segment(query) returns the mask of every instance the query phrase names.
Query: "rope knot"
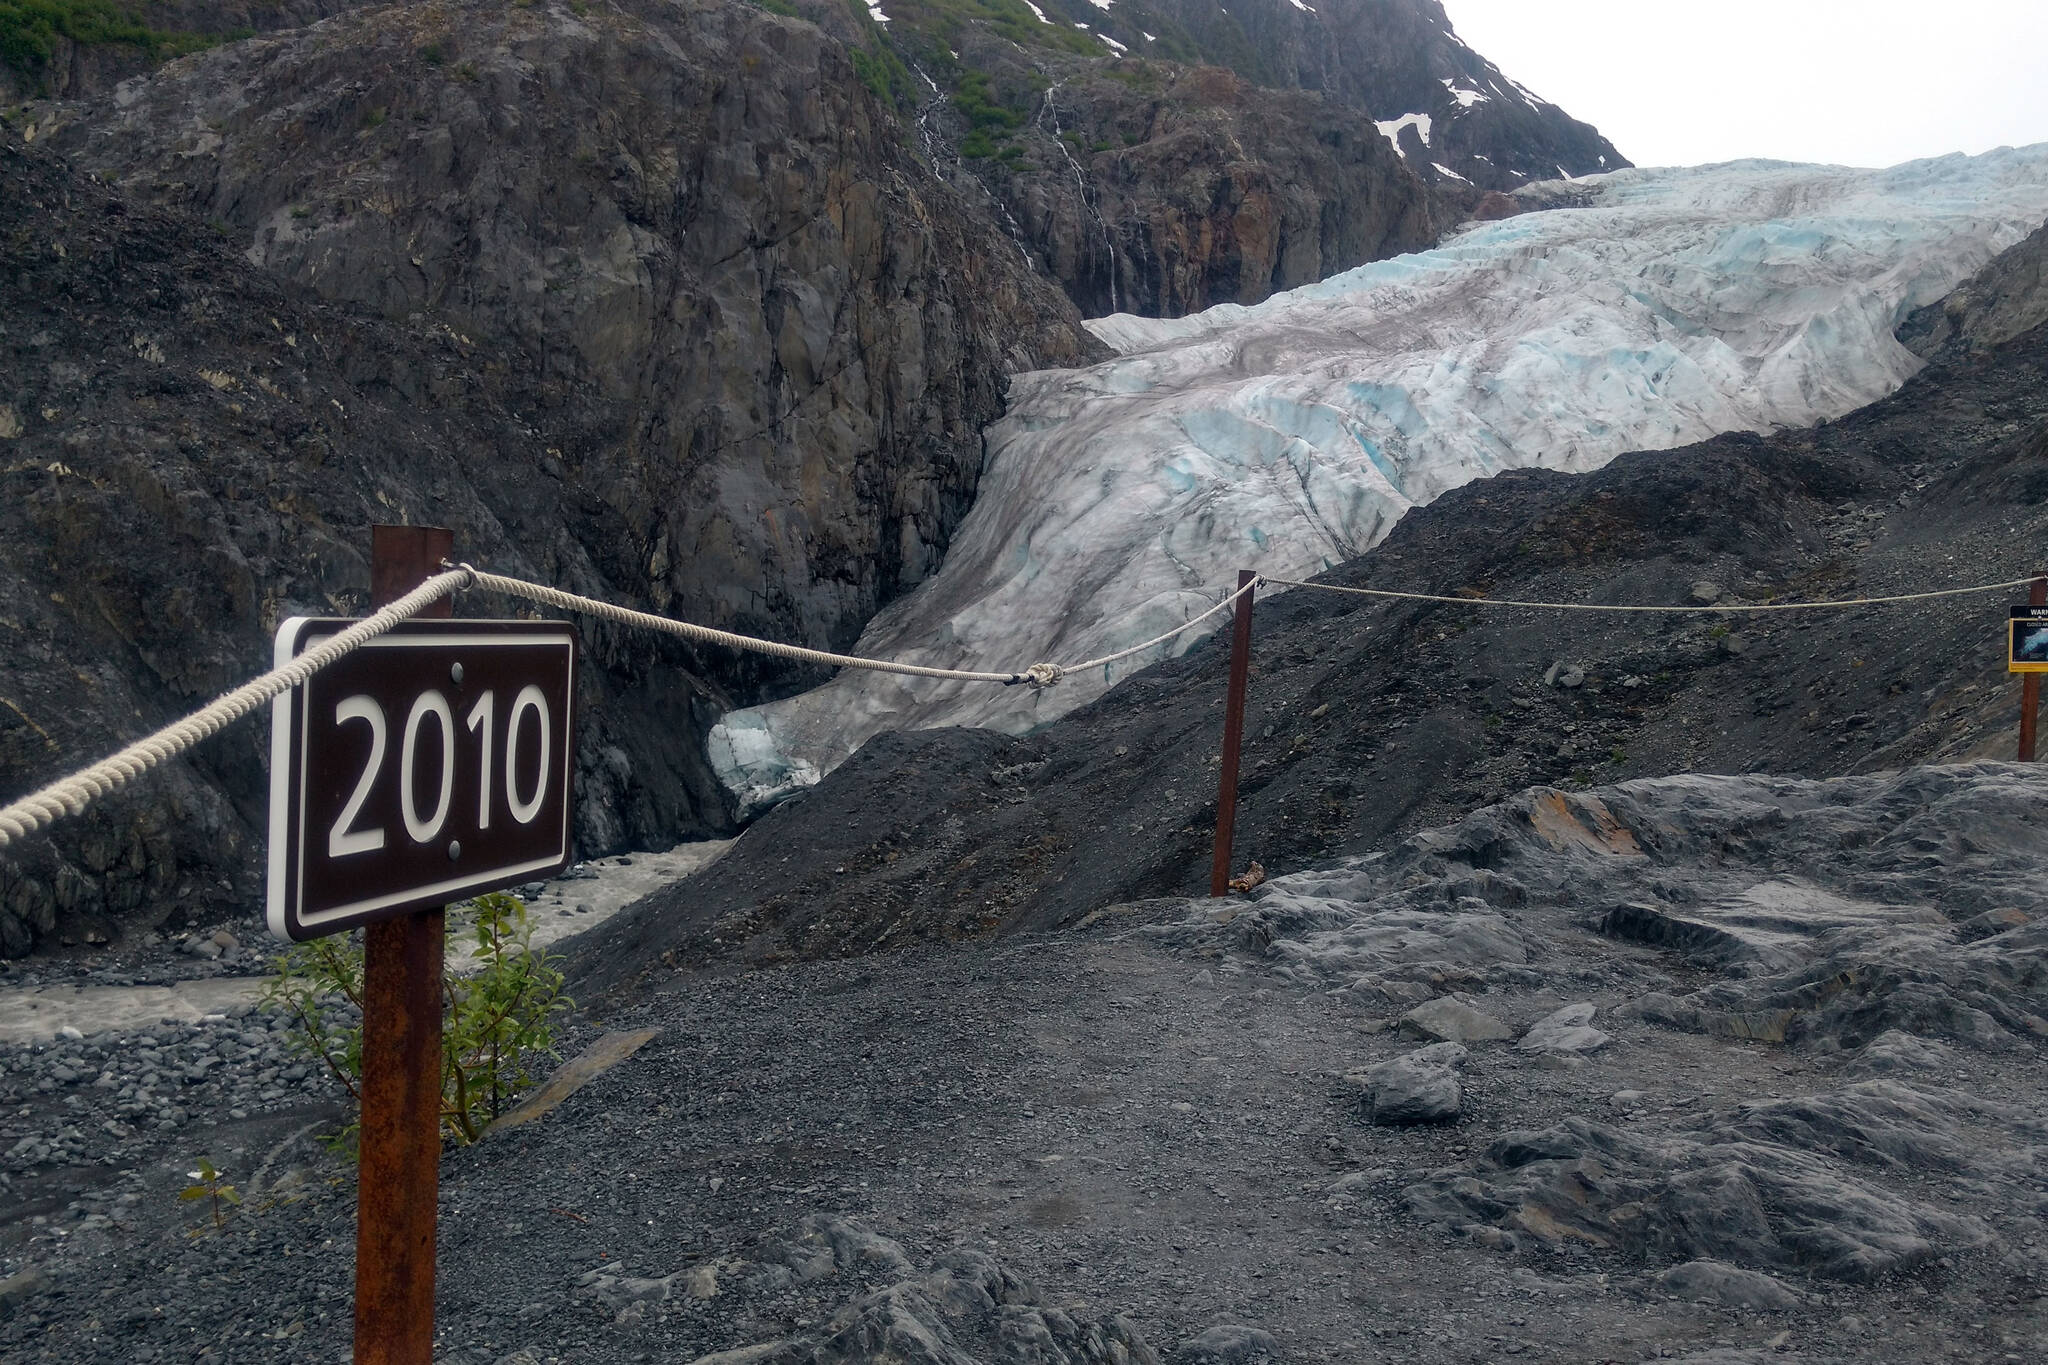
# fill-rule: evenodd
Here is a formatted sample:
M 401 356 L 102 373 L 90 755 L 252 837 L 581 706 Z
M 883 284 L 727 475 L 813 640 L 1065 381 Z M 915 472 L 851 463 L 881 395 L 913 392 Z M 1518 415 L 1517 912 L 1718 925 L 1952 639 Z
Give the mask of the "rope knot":
M 1033 688 L 1042 690 L 1058 684 L 1064 676 L 1065 670 L 1058 665 L 1042 662 L 1030 666 L 1024 673 L 1024 680 Z

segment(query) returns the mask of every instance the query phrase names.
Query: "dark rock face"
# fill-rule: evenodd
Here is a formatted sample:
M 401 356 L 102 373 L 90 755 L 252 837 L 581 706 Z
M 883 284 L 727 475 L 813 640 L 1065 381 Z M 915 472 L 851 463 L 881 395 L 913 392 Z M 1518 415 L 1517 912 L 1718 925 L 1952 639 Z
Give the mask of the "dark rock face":
M 533 376 L 522 356 L 460 339 L 444 326 L 394 322 L 309 299 L 250 266 L 185 218 L 139 208 L 9 137 L 0 141 L 0 315 L 8 324 L 0 384 L 0 554 L 6 565 L 0 612 L 9 644 L 0 654 L 0 770 L 10 797 L 67 772 L 266 668 L 271 630 L 287 614 L 351 614 L 366 601 L 368 524 L 431 517 L 455 528 L 461 553 L 604 593 L 632 591 L 606 578 L 577 533 L 603 524 L 604 502 L 568 473 L 546 434 L 513 415 Z M 37 936 L 88 938 L 118 922 L 246 907 L 259 899 L 265 744 L 261 724 L 242 724 L 83 815 L 0 855 L 0 951 L 19 956 Z M 725 694 L 694 676 L 686 652 L 599 631 L 586 634 L 588 711 L 578 827 L 585 844 L 662 839 L 671 829 L 721 820 L 721 796 L 691 733 L 716 715 Z M 471 599 L 470 614 L 503 614 L 507 604 Z
M 185 62 L 64 129 L 59 144 L 134 192 L 225 223 L 254 262 L 322 293 L 396 316 L 431 312 L 462 333 L 502 340 L 536 359 L 540 378 L 530 406 L 571 416 L 587 478 L 617 517 L 611 570 L 662 608 L 702 621 L 817 640 L 850 640 L 881 601 L 920 580 L 938 557 L 978 478 L 981 426 L 1000 411 L 1005 370 L 1075 362 L 1092 351 L 1064 302 L 915 164 L 837 46 L 814 27 L 719 1 L 650 3 L 590 13 L 475 5 L 428 13 L 404 8 L 365 10 Z
M 1595 131 L 1523 91 L 1456 38 L 1435 0 L 1337 0 L 1313 10 L 1282 0 L 1257 0 L 1227 11 L 1213 0 L 1056 0 L 1048 6 L 965 10 L 940 0 L 898 0 L 883 26 L 838 0 L 799 0 L 798 11 L 840 39 L 914 127 L 925 160 L 952 173 L 1090 316 L 1119 311 L 1172 317 L 1220 302 L 1249 303 L 1367 262 L 1432 244 L 1448 225 L 1519 210 L 1496 190 L 1629 164 Z
M 1264 90 L 1221 68 L 1131 64 L 1143 77 L 1119 81 L 1122 68 L 1085 67 L 1046 89 L 1017 141 L 1026 157 L 988 162 L 980 173 L 1014 217 L 1021 238 L 1088 316 L 1127 312 L 1176 317 L 1225 302 L 1248 304 L 1370 261 L 1433 245 L 1444 223 L 1424 184 L 1402 163 L 1364 115 L 1303 92 Z
M 1988 350 L 2048 321 L 2048 225 L 2001 254 L 1979 275 L 1943 300 L 1914 311 L 1897 330 L 1900 341 L 1921 357 L 1931 359 L 1941 354 Z
M 907 152 L 838 47 L 813 27 L 734 5 L 651 5 L 590 16 L 514 7 L 360 11 L 174 63 L 108 105 L 37 106 L 34 149 L 5 138 L 0 285 L 0 467 L 20 486 L 5 502 L 10 648 L 0 666 L 0 768 L 9 797 L 62 774 L 262 668 L 275 620 L 294 612 L 345 613 L 363 602 L 365 527 L 373 521 L 441 521 L 475 561 L 626 603 L 812 644 L 847 643 L 879 603 L 927 573 L 974 493 L 982 427 L 1000 411 L 1005 370 L 1081 361 L 1093 350 L 1069 303 Z M 247 726 L 190 762 L 0 863 L 6 951 L 78 923 L 252 904 L 262 815 L 261 731 Z M 791 683 L 789 671 L 601 628 L 585 633 L 594 678 L 579 779 L 579 841 L 587 854 L 730 828 L 725 798 L 704 767 L 700 736 L 725 706 Z M 114 194 L 41 151 L 55 141 L 127 185 Z
M 1395 134 L 1404 157 L 1427 179 L 1438 182 L 1461 180 L 1480 190 L 1506 191 L 1532 181 L 1621 169 L 1630 164 L 1598 131 L 1522 88 L 1457 37 L 1439 0 L 1333 0 L 1307 13 L 1287 0 L 1275 0 L 1224 16 L 1219 0 L 1162 0 L 1160 7 L 1212 32 L 1235 18 L 1274 84 L 1295 84 L 1365 110 L 1382 125 L 1403 124 Z

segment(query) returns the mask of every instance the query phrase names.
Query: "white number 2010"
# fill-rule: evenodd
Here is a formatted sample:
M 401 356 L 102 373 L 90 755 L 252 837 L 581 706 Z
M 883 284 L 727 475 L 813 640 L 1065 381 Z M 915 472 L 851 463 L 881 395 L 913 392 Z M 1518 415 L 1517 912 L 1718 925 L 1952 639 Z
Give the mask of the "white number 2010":
M 400 747 L 400 807 L 407 834 L 416 843 L 429 843 L 440 834 L 450 814 L 455 766 L 455 719 L 448 699 L 437 689 L 420 695 L 409 710 Z M 551 719 L 543 690 L 530 684 L 516 695 L 508 719 L 502 774 L 507 809 L 516 823 L 531 824 L 545 803 L 552 746 Z M 354 789 L 328 834 L 328 857 L 337 858 L 383 849 L 387 841 L 384 828 L 352 829 L 384 765 L 388 743 L 388 722 L 382 706 L 369 695 L 354 695 L 337 703 L 333 717 L 337 727 L 352 720 L 366 722 L 371 728 L 371 749 Z M 478 830 L 487 830 L 491 825 L 495 737 L 495 692 L 486 690 L 465 718 L 465 728 L 479 739 L 479 779 Z M 431 812 L 422 818 L 415 796 L 415 769 L 419 735 L 429 717 L 440 731 L 443 759 L 438 797 Z M 516 788 L 522 725 L 529 710 L 537 722 L 538 766 L 533 792 L 524 796 Z

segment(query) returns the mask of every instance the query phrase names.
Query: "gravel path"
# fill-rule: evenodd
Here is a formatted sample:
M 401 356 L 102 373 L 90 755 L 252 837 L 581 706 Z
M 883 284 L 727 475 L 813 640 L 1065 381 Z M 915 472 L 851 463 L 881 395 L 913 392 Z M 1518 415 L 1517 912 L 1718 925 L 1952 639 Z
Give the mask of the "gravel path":
M 1665 1265 L 1570 1241 L 1505 1253 L 1408 1215 L 1402 1186 L 1483 1152 L 1500 1134 L 1580 1114 L 1653 1132 L 1755 1096 L 1804 1094 L 1834 1084 L 1841 1061 L 1602 1018 L 1616 1044 L 1569 1062 L 1506 1045 L 1474 1046 L 1457 1127 L 1372 1127 L 1346 1075 L 1414 1048 L 1356 995 L 1288 979 L 1264 950 L 1188 928 L 1183 904 L 1163 901 L 1102 916 L 1088 931 L 727 975 L 673 974 L 660 992 L 580 1029 L 658 1025 L 662 1036 L 542 1120 L 444 1161 L 439 1359 L 464 1365 L 673 1360 L 761 1346 L 738 1360 L 874 1360 L 887 1331 L 925 1311 L 945 1341 L 996 1340 L 1026 1320 L 1038 1346 L 889 1356 L 909 1360 L 1110 1360 L 1119 1330 L 1139 1341 L 1120 1358 L 1428 1361 L 1701 1359 L 1898 1361 L 2038 1359 L 2048 1344 L 2041 1285 L 1984 1249 L 1962 1250 L 1877 1284 L 1801 1283 L 1796 1307 L 1775 1312 L 1671 1297 L 1652 1277 Z M 0 1355 L 11 1361 L 326 1361 L 346 1358 L 353 1199 L 346 1173 L 302 1132 L 306 1108 L 235 1122 L 216 1107 L 150 1144 L 84 1137 L 71 1162 L 114 1159 L 83 1198 L 25 1219 L 26 1195 L 70 1178 L 48 1164 L 9 1187 L 4 1270 L 44 1278 L 0 1290 Z M 1579 997 L 1601 1008 L 1648 983 L 1686 984 L 1666 955 L 1533 914 L 1522 924 L 1571 967 L 1490 985 L 1478 1002 L 1518 1028 Z M 2007 1247 L 2040 1228 L 1998 1188 L 1955 1173 L 1902 1169 L 1869 1177 L 1995 1216 Z M 249 1197 L 218 1234 L 175 1195 L 194 1156 L 211 1153 Z M 1982 1093 L 2020 1100 L 2048 1080 L 2040 1051 L 1972 1062 Z

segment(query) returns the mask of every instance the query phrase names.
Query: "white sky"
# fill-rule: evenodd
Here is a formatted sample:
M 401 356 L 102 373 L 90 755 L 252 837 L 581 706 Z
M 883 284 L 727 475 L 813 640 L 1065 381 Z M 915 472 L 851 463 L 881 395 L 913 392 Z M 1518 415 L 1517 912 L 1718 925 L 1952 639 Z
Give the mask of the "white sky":
M 1571 0 L 1443 0 L 1460 38 L 1530 90 L 1599 128 L 1627 157 L 1641 165 L 1692 165 L 1749 157 L 1881 167 L 1932 155 L 2048 141 L 2048 0 Z

